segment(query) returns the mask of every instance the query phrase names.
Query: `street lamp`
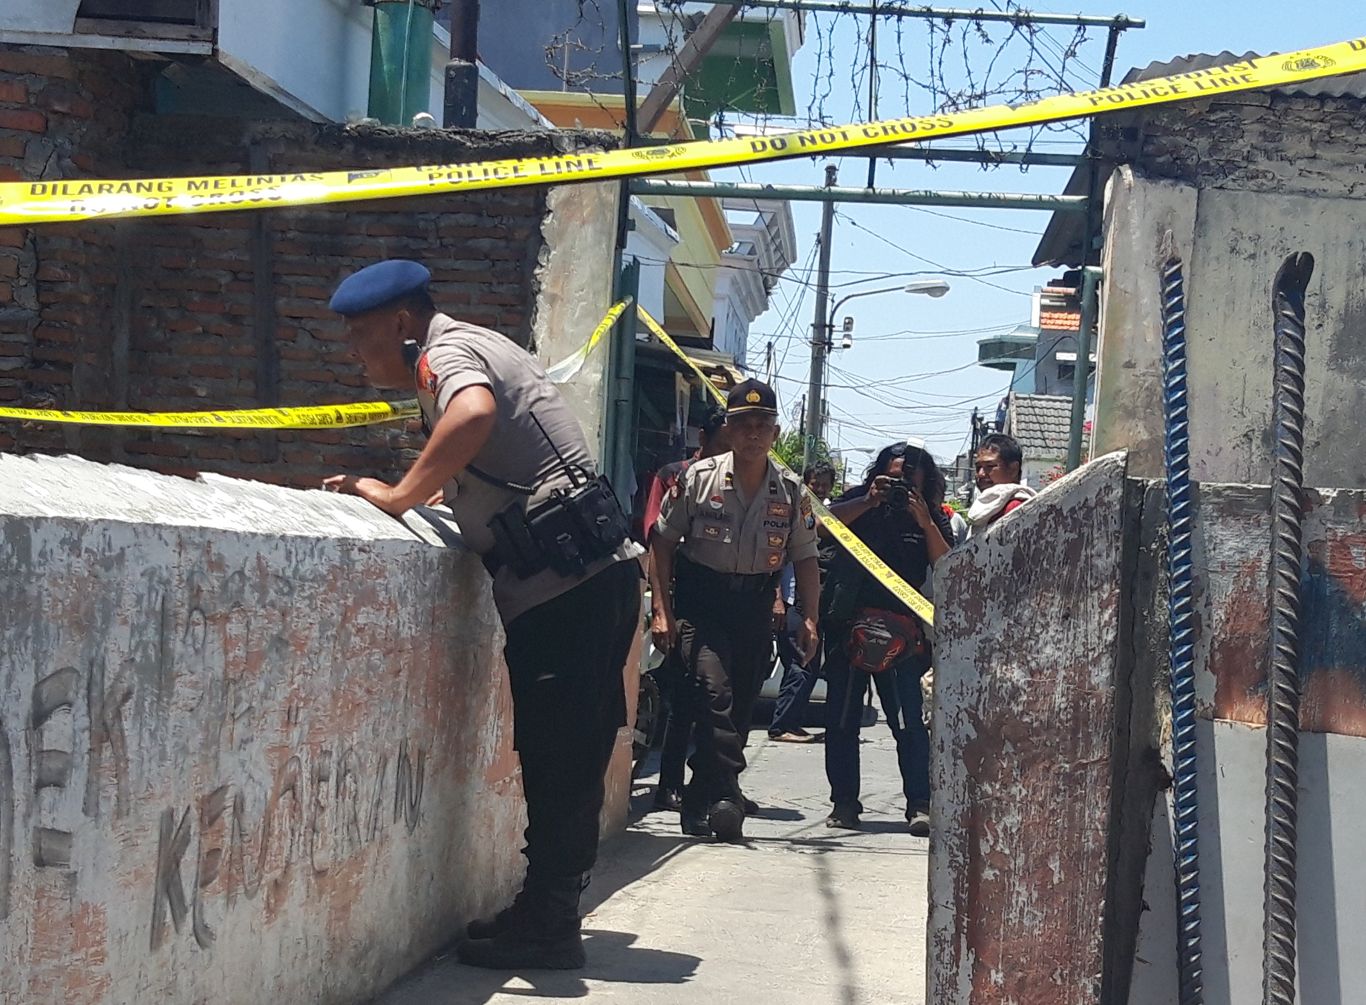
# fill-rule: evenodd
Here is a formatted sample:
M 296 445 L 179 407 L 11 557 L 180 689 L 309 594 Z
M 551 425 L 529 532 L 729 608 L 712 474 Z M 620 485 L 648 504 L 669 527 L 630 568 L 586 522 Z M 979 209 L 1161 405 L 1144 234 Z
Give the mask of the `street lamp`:
M 849 294 L 837 301 L 827 314 L 824 310 L 826 289 L 823 285 L 818 293 L 817 318 L 812 331 L 811 359 L 805 420 L 806 432 L 803 454 L 803 467 L 809 463 L 812 443 L 821 437 L 824 424 L 824 375 L 825 355 L 832 348 L 833 318 L 843 304 L 855 298 L 895 292 L 925 295 L 936 298 L 946 295 L 951 288 L 945 280 L 923 280 L 897 286 L 861 291 Z M 844 327 L 845 348 L 852 347 L 852 319 Z M 828 247 L 830 237 L 827 226 L 822 233 L 822 248 Z M 828 260 L 823 255 L 822 269 L 828 269 Z
M 914 281 L 905 285 L 857 292 L 849 294 L 837 301 L 830 312 L 827 328 L 833 331 L 833 320 L 842 305 L 848 301 L 858 297 L 895 292 L 925 295 L 934 298 L 940 298 L 946 295 L 950 289 L 949 283 L 943 280 Z M 847 349 L 852 346 L 853 323 L 851 318 L 845 320 L 843 327 L 844 338 L 842 347 Z M 832 347 L 833 338 L 827 338 L 827 347 Z

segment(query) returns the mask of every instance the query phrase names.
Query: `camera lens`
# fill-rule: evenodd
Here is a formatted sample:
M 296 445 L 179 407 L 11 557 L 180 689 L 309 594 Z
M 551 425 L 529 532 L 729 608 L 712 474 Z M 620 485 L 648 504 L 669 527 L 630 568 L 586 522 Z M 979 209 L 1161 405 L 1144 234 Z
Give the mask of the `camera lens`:
M 889 488 L 886 495 L 886 504 L 889 509 L 895 512 L 905 510 L 909 504 L 909 491 L 904 482 L 899 481 L 892 484 Z

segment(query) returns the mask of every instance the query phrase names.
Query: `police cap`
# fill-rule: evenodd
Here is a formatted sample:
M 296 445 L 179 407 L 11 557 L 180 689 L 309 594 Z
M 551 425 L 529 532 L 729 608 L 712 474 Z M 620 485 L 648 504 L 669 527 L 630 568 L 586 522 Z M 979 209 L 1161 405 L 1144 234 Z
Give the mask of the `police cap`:
M 369 265 L 352 274 L 339 284 L 329 303 L 330 309 L 344 316 L 359 315 L 385 306 L 404 297 L 427 290 L 431 277 L 430 271 L 418 262 L 405 259 L 391 259 Z
M 773 389 L 764 382 L 751 378 L 737 384 L 728 394 L 726 408 L 728 416 L 754 412 L 758 412 L 776 416 L 778 413 L 776 395 Z

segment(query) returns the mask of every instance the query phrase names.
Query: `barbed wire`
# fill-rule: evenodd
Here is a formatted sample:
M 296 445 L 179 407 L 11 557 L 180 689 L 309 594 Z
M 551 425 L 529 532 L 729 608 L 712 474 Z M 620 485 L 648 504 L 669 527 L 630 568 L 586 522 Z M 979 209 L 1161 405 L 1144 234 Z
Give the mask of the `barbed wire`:
M 1097 85 L 1100 75 L 1083 57 L 1084 46 L 1093 39 L 1084 25 L 1059 38 L 1051 28 L 1028 22 L 1029 11 L 1017 0 L 990 0 L 996 11 L 1019 16 L 1005 23 L 967 16 L 917 19 L 849 12 L 797 12 L 741 6 L 736 13 L 748 25 L 768 28 L 763 43 L 747 35 L 727 50 L 714 50 L 683 85 L 684 115 L 713 135 L 732 135 L 737 126 L 753 129 L 825 127 L 843 122 L 930 112 L 952 113 L 995 103 L 1017 104 Z M 555 32 L 545 48 L 546 67 L 564 87 L 589 95 L 622 126 L 619 101 L 624 73 L 616 40 L 614 0 L 575 0 L 574 22 Z M 761 47 L 773 44 L 775 22 L 796 16 L 813 69 L 793 82 L 805 92 L 793 96 L 792 114 L 781 114 L 775 80 L 761 70 Z M 1036 142 L 1078 142 L 1085 137 L 1085 124 L 1064 121 L 971 138 L 977 150 L 1032 149 Z M 653 6 L 664 40 L 657 53 L 671 62 L 704 17 L 699 0 L 656 0 Z M 837 100 L 837 80 L 847 72 L 848 106 Z

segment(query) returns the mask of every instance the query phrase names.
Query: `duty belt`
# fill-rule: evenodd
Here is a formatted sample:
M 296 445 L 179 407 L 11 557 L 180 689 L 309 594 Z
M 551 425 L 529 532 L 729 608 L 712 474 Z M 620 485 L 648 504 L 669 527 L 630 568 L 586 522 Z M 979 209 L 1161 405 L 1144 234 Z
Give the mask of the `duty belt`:
M 678 555 L 676 561 L 675 578 L 679 592 L 751 594 L 771 592 L 775 589 L 779 578 L 777 573 L 742 574 L 736 573 L 723 573 Z

